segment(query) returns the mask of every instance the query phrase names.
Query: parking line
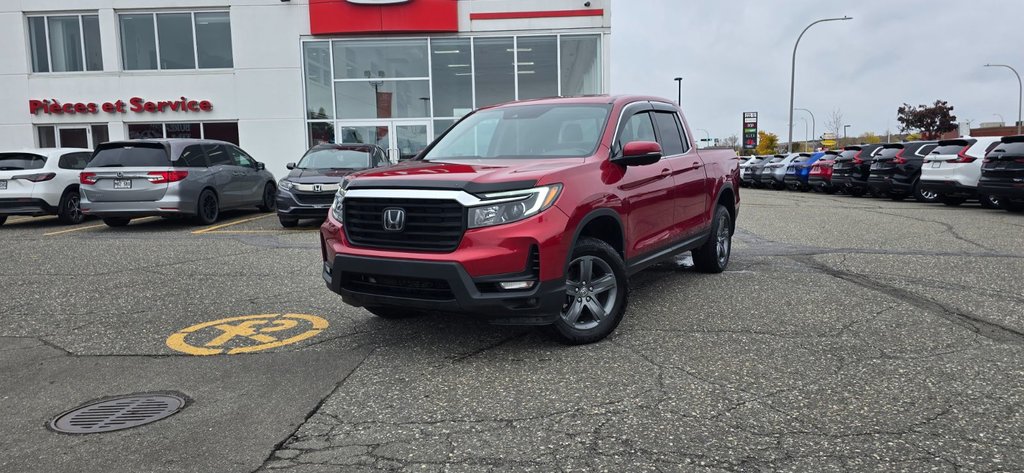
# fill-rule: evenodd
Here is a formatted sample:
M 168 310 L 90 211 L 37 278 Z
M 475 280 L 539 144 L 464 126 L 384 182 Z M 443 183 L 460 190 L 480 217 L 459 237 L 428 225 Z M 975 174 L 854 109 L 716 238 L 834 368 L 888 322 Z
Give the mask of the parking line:
M 219 229 L 224 228 L 231 226 L 249 222 L 277 215 L 274 213 L 269 213 L 271 214 L 262 215 L 255 217 L 248 218 L 213 226 L 198 230 L 193 231 L 192 234 L 202 234 L 211 232 Z
M 106 224 L 102 223 L 100 224 L 84 226 L 78 226 L 70 229 L 52 232 L 48 232 L 43 234 L 45 236 L 54 236 L 68 233 L 90 229 L 100 227 L 106 226 Z M 133 223 L 138 222 L 150 220 L 157 218 L 158 217 L 143 217 L 145 218 L 135 219 L 134 218 Z

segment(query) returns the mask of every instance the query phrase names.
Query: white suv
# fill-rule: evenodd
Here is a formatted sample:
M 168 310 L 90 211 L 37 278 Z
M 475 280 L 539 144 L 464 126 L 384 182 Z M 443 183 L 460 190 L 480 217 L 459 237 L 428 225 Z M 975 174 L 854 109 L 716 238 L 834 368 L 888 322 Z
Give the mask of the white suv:
M 0 152 L 0 224 L 4 223 L 9 215 L 28 215 L 32 216 L 57 215 L 60 222 L 67 224 L 78 224 L 84 219 L 80 207 L 79 180 L 80 171 L 85 168 L 92 156 L 92 150 L 76 148 L 53 148 L 18 151 Z
M 941 140 L 931 153 L 926 156 L 923 162 L 920 181 L 922 190 L 937 194 L 941 202 L 950 206 L 957 206 L 969 199 L 978 198 L 982 206 L 989 208 L 998 208 L 998 201 L 990 196 L 979 196 L 977 191 L 982 169 L 983 158 L 989 151 L 1000 143 L 1001 137 L 963 137 L 958 139 Z

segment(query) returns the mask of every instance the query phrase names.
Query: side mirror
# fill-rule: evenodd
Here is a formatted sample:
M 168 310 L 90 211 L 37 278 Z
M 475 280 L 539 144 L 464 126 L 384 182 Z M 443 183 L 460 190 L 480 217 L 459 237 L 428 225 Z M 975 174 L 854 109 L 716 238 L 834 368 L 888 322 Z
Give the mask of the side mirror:
M 662 156 L 662 148 L 657 142 L 649 141 L 634 141 L 626 144 L 623 148 L 621 155 L 611 159 L 611 162 L 625 166 L 649 165 L 658 162 Z
M 257 162 L 256 165 L 256 169 L 259 170 L 265 170 L 266 168 L 265 164 L 261 162 Z
M 289 170 L 293 170 L 296 166 L 296 162 L 286 163 L 286 168 Z

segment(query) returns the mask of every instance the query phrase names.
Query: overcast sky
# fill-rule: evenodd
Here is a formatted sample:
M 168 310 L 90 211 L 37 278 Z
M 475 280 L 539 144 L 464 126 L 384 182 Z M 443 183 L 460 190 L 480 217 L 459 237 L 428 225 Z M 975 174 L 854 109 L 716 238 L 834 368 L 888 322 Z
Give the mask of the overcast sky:
M 1011 64 L 1024 75 L 1024 0 L 858 0 L 854 1 L 798 0 L 612 0 L 611 89 L 613 93 L 640 93 L 676 98 L 675 76 L 683 76 L 682 106 L 692 128 L 706 128 L 714 138 L 740 134 L 741 114 L 745 111 L 759 111 L 760 129 L 776 133 L 785 142 L 792 48 L 802 28 L 818 18 L 852 16 L 854 20 L 819 23 L 803 36 L 797 55 L 795 107 L 809 108 L 817 118 L 817 134 L 823 133 L 826 116 L 835 108 L 841 109 L 852 136 L 868 131 L 884 133 L 887 126 L 897 132 L 896 110 L 902 103 L 921 104 L 943 99 L 955 107 L 954 114 L 973 123 L 999 121 L 998 114 L 1011 124 L 1017 117 L 1017 81 L 1009 69 L 981 67 L 987 63 Z M 794 116 L 794 141 L 804 140 L 804 111 Z

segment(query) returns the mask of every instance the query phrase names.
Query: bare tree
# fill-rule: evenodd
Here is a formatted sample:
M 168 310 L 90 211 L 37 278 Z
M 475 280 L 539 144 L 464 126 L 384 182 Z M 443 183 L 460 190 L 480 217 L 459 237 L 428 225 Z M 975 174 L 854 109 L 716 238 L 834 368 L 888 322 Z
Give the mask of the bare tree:
M 844 119 L 843 114 L 839 108 L 835 108 L 826 118 L 825 123 L 825 131 L 834 134 L 837 139 L 841 139 L 841 134 L 844 123 L 843 124 Z
M 719 141 L 719 146 L 729 147 L 732 148 L 736 148 L 738 143 L 739 139 L 736 135 L 730 135 L 730 136 Z

